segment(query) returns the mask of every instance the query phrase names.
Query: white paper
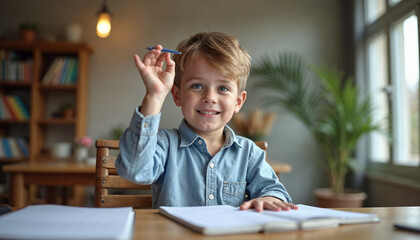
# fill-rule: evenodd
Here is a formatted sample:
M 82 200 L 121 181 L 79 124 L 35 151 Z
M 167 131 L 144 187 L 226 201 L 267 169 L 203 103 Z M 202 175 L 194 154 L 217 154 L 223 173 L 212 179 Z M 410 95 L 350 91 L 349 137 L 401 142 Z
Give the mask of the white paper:
M 76 207 L 56 205 L 32 205 L 20 210 L 4 215 L 0 217 L 0 238 L 13 239 L 130 239 L 133 227 L 134 213 L 131 207 L 119 208 L 98 208 Z

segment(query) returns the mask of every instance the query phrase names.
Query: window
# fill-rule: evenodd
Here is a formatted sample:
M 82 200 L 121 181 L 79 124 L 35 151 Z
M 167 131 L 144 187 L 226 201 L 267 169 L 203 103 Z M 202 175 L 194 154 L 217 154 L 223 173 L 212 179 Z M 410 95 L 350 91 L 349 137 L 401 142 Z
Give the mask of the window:
M 371 23 L 378 19 L 379 17 L 385 13 L 386 9 L 386 0 L 367 0 L 365 1 L 366 17 L 367 23 Z
M 372 102 L 374 106 L 375 113 L 373 115 L 375 122 L 381 122 L 384 129 L 388 129 L 389 125 L 388 121 L 384 121 L 389 115 L 389 96 L 390 90 L 388 82 L 387 51 L 387 41 L 386 34 L 383 32 L 371 38 L 368 42 L 368 79 L 370 79 L 369 84 L 370 95 L 372 98 Z M 379 133 L 373 133 L 371 137 L 371 144 L 370 159 L 379 162 L 387 162 L 390 158 L 389 144 L 385 136 Z
M 370 160 L 375 163 L 398 167 L 415 166 L 420 167 L 420 124 L 419 67 L 419 46 L 418 17 L 420 6 L 420 0 L 358 0 L 356 4 L 356 11 L 364 12 L 364 18 L 354 25 L 363 28 L 355 31 L 362 32 L 360 40 L 356 42 L 359 56 L 363 56 L 365 69 L 355 69 L 359 76 L 365 78 L 365 84 L 372 99 L 375 110 L 374 118 L 378 121 L 383 120 L 383 127 L 389 128 L 393 141 L 389 142 L 382 134 L 372 134 L 369 138 L 369 148 L 368 155 Z
M 391 28 L 390 36 L 391 42 L 391 57 L 392 75 L 391 79 L 393 88 L 392 104 L 393 114 L 392 119 L 393 123 L 394 141 L 394 163 L 404 165 L 419 165 L 419 80 L 419 70 L 418 29 L 417 18 L 413 13 L 411 15 L 395 23 Z
M 402 0 L 389 0 L 389 5 L 392 6 L 396 5 L 397 3 L 401 1 Z

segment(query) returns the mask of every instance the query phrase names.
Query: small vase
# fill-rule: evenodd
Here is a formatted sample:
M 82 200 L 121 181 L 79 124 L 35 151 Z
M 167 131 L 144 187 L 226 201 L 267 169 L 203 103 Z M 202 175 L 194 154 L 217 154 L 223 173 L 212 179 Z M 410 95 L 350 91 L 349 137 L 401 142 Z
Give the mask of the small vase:
M 77 147 L 75 151 L 75 156 L 76 162 L 81 162 L 79 163 L 86 161 L 86 160 L 88 157 L 88 148 L 84 147 Z
M 65 33 L 66 31 L 66 37 L 67 41 L 71 42 L 76 43 L 81 41 L 82 33 L 82 28 L 80 25 L 76 24 L 73 23 L 66 26 Z

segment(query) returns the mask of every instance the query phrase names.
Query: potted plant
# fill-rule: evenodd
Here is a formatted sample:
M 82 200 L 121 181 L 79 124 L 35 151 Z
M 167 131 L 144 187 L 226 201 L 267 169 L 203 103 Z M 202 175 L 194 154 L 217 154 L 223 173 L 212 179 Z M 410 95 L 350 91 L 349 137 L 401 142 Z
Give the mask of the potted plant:
M 351 207 L 361 206 L 366 197 L 366 193 L 345 189 L 345 178 L 347 173 L 361 165 L 353 157 L 358 142 L 363 135 L 375 131 L 382 131 L 380 124 L 373 121 L 373 109 L 369 97 L 364 96 L 354 84 L 353 79 L 349 78 L 342 82 L 343 76 L 339 71 L 325 66 L 311 69 L 297 54 L 284 54 L 275 59 L 264 57 L 252 68 L 252 75 L 259 77 L 257 86 L 268 90 L 272 92 L 264 96 L 267 103 L 276 105 L 286 109 L 293 114 L 307 126 L 319 144 L 324 156 L 321 161 L 327 172 L 330 189 L 316 189 L 314 192 L 320 207 Z M 352 203 L 347 200 L 355 195 L 358 203 Z M 327 206 L 330 199 L 339 201 Z M 315 77 L 311 74 L 315 72 Z
M 24 22 L 19 25 L 19 27 L 22 39 L 26 42 L 33 42 L 35 39 L 36 38 L 37 26 L 35 23 L 31 22 Z
M 61 116 L 67 119 L 73 119 L 75 116 L 75 110 L 72 104 L 68 103 L 66 103 L 60 106 L 60 110 Z

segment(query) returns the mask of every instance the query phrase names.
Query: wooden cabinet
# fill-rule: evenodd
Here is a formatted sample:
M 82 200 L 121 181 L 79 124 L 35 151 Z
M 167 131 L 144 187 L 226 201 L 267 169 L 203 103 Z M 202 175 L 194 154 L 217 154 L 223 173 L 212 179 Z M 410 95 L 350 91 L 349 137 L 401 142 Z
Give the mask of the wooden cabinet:
M 5 118 L 0 116 L 0 138 L 22 138 L 28 143 L 28 157 L 8 157 L 3 154 L 0 158 L 0 164 L 10 163 L 22 161 L 28 161 L 32 163 L 47 160 L 58 161 L 51 156 L 50 151 L 53 144 L 58 141 L 73 142 L 74 138 L 86 135 L 87 128 L 89 59 L 92 51 L 90 46 L 83 43 L 49 42 L 37 42 L 29 43 L 18 41 L 0 41 L 0 79 L 0 96 L 18 96 L 29 111 L 29 116 L 25 118 Z M 69 78 L 62 81 L 46 83 L 46 76 L 57 59 L 72 59 L 71 63 L 65 62 L 66 69 L 62 69 L 63 74 L 71 69 L 75 73 L 73 81 Z M 73 117 L 64 117 L 57 114 L 59 107 L 64 104 L 71 104 L 76 112 Z

